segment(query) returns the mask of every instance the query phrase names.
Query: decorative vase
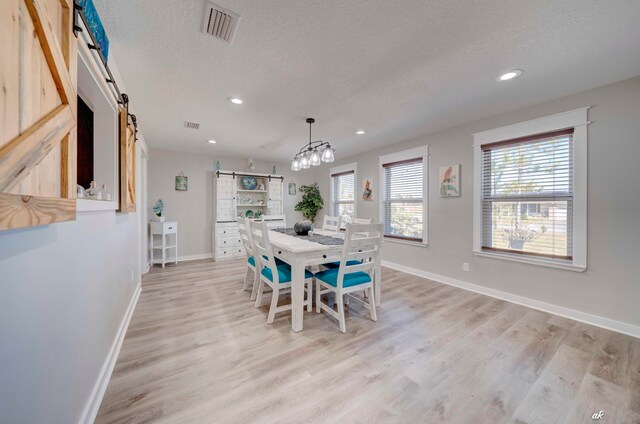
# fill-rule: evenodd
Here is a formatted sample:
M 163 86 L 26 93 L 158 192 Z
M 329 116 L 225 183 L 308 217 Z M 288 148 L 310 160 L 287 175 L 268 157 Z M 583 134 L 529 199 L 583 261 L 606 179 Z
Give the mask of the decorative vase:
M 97 200 L 102 200 L 102 195 L 101 191 L 97 188 L 96 183 L 95 181 L 91 181 L 90 186 L 86 191 L 85 189 L 85 197 L 90 199 Z
M 215 166 L 215 168 L 218 172 L 221 168 L 221 166 L 219 160 L 217 160 Z
M 276 167 L 274 164 L 272 171 L 272 174 L 275 174 L 273 175 L 277 174 Z
M 299 222 L 294 225 L 294 230 L 298 235 L 305 236 L 312 230 L 312 225 L 311 221 L 307 220 L 302 220 L 304 221 Z
M 156 222 L 163 222 L 165 221 L 165 217 L 163 216 L 159 216 L 155 215 L 153 218 L 153 221 Z

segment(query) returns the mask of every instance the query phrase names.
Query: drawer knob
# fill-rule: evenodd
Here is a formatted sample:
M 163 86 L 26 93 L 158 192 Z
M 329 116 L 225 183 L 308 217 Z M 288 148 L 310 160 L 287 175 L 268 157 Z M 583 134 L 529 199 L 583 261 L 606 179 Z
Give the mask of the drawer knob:
M 324 254 L 323 253 L 323 258 L 325 259 L 328 257 Z
M 282 251 L 278 251 L 278 254 L 282 254 Z
M 173 229 L 173 227 L 168 227 L 169 230 Z

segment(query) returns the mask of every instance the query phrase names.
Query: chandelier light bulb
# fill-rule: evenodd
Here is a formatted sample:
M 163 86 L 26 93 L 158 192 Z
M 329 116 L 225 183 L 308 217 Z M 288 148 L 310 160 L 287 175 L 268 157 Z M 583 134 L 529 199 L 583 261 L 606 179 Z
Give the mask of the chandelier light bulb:
M 305 152 L 301 158 L 300 161 L 300 165 L 302 169 L 306 169 L 310 168 L 311 164 L 310 159 L 307 153 Z
M 317 149 L 314 149 L 311 154 L 310 157 L 310 164 L 313 166 L 317 166 L 321 165 L 321 158 L 320 154 Z
M 300 162 L 298 158 L 296 156 L 292 162 L 291 166 L 291 170 L 294 171 L 298 171 L 301 169 L 300 164 Z
M 330 163 L 334 161 L 334 154 L 335 150 L 333 149 L 328 145 L 323 152 L 321 160 L 326 163 Z

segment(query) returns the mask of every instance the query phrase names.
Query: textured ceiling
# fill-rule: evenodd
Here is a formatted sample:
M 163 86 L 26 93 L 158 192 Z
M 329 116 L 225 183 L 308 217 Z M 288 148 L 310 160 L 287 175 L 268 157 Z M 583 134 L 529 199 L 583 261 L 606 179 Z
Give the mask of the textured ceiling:
M 111 41 L 111 48 L 132 98 L 146 140 L 151 147 L 287 161 L 309 137 L 305 117 L 315 117 L 314 138 L 332 142 L 339 158 L 606 84 L 640 75 L 640 0 L 597 0 L 517 1 L 405 0 L 401 1 L 345 0 L 220 0 L 216 3 L 242 15 L 234 42 L 230 45 L 201 32 L 205 2 L 200 0 L 94 0 Z M 514 67 L 525 71 L 521 77 L 508 82 L 496 82 L 496 76 Z M 227 101 L 228 96 L 240 96 L 246 104 L 236 107 Z M 200 122 L 198 131 L 183 128 L 185 120 Z M 363 137 L 353 134 L 360 127 L 368 131 Z M 215 146 L 205 142 L 211 138 L 218 140 Z

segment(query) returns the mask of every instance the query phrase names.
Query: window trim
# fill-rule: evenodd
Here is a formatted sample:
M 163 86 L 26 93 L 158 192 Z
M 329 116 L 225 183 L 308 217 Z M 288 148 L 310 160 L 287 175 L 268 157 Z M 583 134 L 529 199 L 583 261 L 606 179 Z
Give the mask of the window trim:
M 109 173 L 110 181 L 97 181 L 98 184 L 106 183 L 112 194 L 112 201 L 107 201 L 88 199 L 78 199 L 76 206 L 77 213 L 103 211 L 117 211 L 119 195 L 119 171 L 118 167 L 119 161 L 119 119 L 117 103 L 102 75 L 95 58 L 85 43 L 79 43 L 77 52 L 78 58 L 78 74 L 82 73 L 88 77 L 87 86 L 83 89 L 78 82 L 77 93 L 88 104 L 94 108 L 94 163 L 98 160 L 107 161 L 112 167 L 113 174 Z M 95 133 L 103 127 L 109 131 L 103 131 L 104 139 L 95 137 Z M 94 99 L 100 99 L 100 111 L 95 111 L 96 105 Z M 101 119 L 102 127 L 98 127 L 97 119 Z M 96 169 L 94 165 L 94 178 L 96 178 Z M 105 118 L 105 113 L 111 114 Z
M 350 204 L 350 202 L 334 202 L 333 181 L 333 177 L 336 176 L 345 175 L 349 173 L 353 173 L 354 177 L 354 198 L 353 202 L 354 208 L 354 217 L 357 217 L 357 199 L 358 201 L 357 192 L 358 188 L 357 179 L 357 162 L 354 162 L 335 167 L 330 168 L 329 172 L 330 208 L 330 213 L 327 215 L 333 216 L 335 209 L 336 203 L 346 204 Z
M 473 212 L 473 253 L 478 256 L 493 258 L 574 271 L 581 272 L 587 269 L 587 125 L 591 122 L 587 119 L 589 107 L 582 108 L 474 134 L 474 189 Z M 482 146 L 570 128 L 573 128 L 573 227 L 573 259 L 569 261 L 546 258 L 539 258 L 528 255 L 499 252 L 490 252 L 482 249 Z
M 423 211 L 423 220 L 422 239 L 418 240 L 396 236 L 383 236 L 383 242 L 388 242 L 405 244 L 424 247 L 428 246 L 428 229 L 429 225 L 428 221 L 429 189 L 428 191 L 429 173 L 429 166 L 428 162 L 429 156 L 429 145 L 422 146 L 385 155 L 379 156 L 379 179 L 378 204 L 380 221 L 384 222 L 384 164 L 396 164 L 421 157 L 423 164 L 423 195 L 422 199 Z

